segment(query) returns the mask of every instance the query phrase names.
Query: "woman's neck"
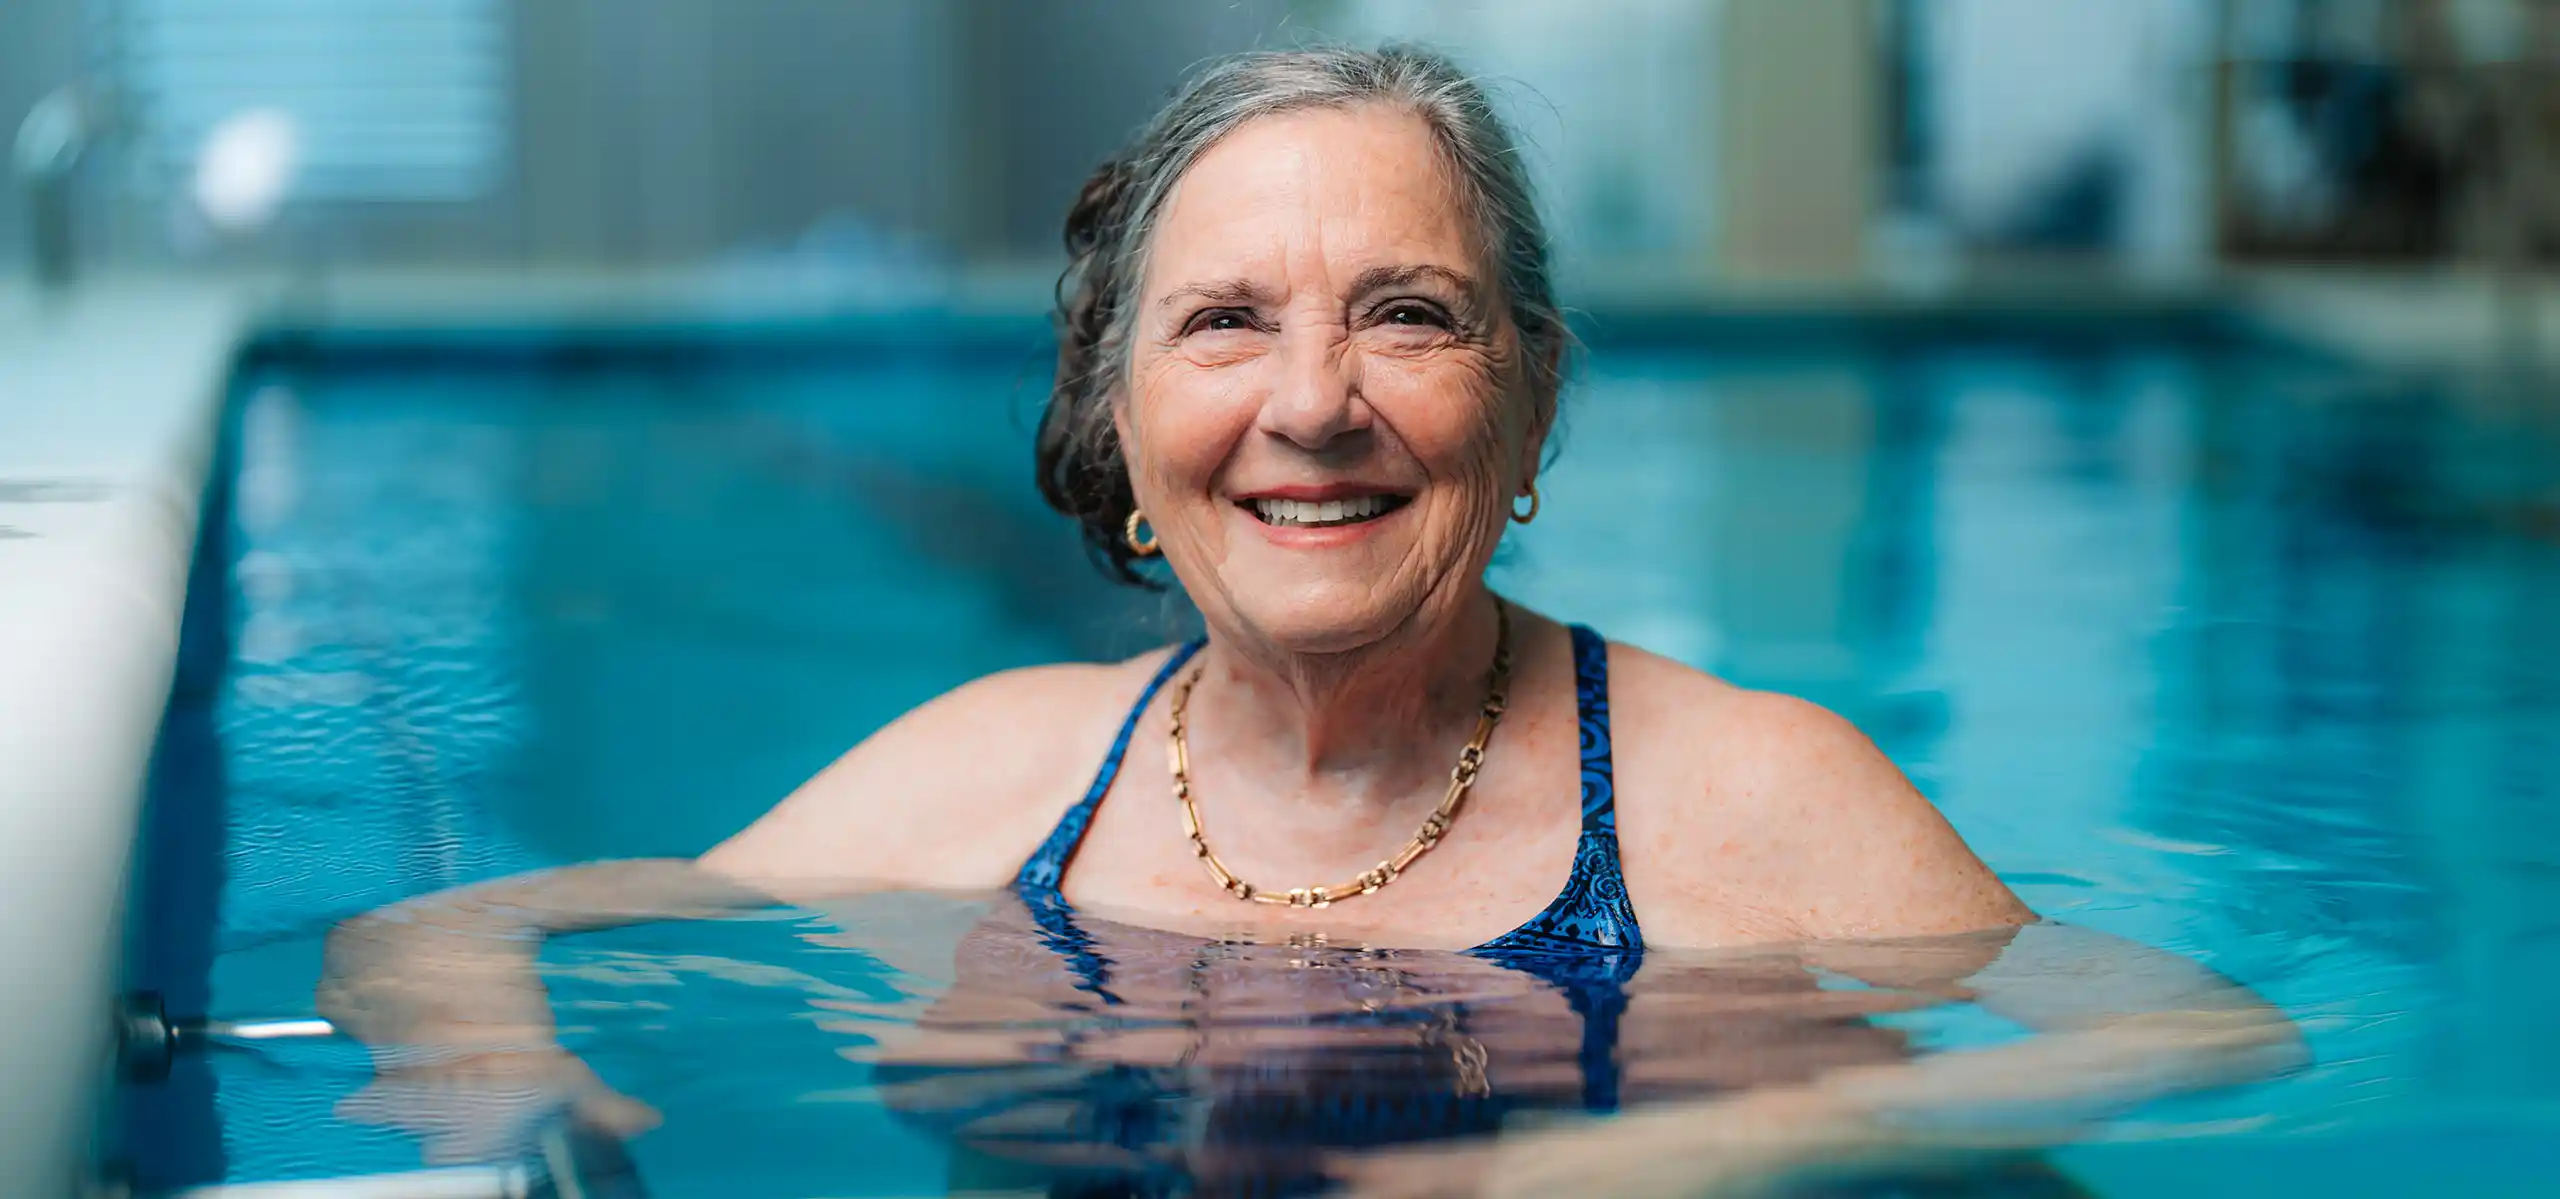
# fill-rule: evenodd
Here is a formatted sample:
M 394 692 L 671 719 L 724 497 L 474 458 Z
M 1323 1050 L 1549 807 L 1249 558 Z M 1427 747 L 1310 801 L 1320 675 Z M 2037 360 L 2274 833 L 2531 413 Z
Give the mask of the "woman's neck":
M 1411 805 L 1421 795 L 1423 808 L 1438 800 L 1439 788 L 1480 715 L 1496 650 L 1499 600 L 1481 588 L 1435 620 L 1426 612 L 1374 645 L 1338 654 L 1306 655 L 1257 645 L 1249 638 L 1212 639 L 1189 717 L 1195 740 L 1213 744 L 1225 777 L 1261 780 L 1255 790 L 1273 798 L 1294 796 L 1337 817 L 1365 809 L 1382 816 Z

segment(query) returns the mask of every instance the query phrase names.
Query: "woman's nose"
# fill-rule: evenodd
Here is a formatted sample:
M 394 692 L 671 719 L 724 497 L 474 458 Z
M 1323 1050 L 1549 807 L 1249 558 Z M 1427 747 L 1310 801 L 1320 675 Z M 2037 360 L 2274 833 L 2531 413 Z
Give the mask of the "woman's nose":
M 1264 432 L 1285 438 L 1308 450 L 1324 449 L 1345 436 L 1367 430 L 1373 415 L 1360 394 L 1355 357 L 1339 331 L 1307 330 L 1283 339 L 1279 375 L 1263 406 L 1259 423 Z

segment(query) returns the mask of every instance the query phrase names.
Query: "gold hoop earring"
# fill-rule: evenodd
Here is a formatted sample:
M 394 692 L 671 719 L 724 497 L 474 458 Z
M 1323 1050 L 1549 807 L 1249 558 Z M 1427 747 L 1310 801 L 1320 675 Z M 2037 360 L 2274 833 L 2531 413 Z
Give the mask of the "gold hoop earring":
M 1141 525 L 1146 523 L 1143 512 L 1133 509 L 1124 525 L 1124 541 L 1135 554 L 1141 557 L 1154 556 L 1158 551 L 1159 543 L 1151 526 L 1147 529 L 1147 537 L 1142 542 L 1139 532 Z
M 1527 486 L 1526 496 L 1530 502 L 1526 512 L 1522 512 L 1515 501 L 1511 513 L 1511 519 L 1524 526 L 1530 523 L 1537 517 L 1540 505 L 1540 496 L 1535 484 L 1531 482 Z

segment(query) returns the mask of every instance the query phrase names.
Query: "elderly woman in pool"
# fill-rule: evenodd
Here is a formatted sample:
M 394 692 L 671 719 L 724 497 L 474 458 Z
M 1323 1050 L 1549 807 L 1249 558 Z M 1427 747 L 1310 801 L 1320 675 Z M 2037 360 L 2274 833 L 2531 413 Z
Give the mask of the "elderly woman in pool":
M 1646 945 L 1702 948 L 1915 937 L 2013 928 L 2036 919 L 1864 736 L 1814 704 L 1739 687 L 1504 601 L 1483 578 L 1506 525 L 1534 520 L 1567 340 L 1549 284 L 1546 241 L 1511 141 L 1477 88 L 1424 52 L 1255 54 L 1212 68 L 1088 184 L 1069 219 L 1059 369 L 1038 442 L 1042 489 L 1124 577 L 1159 559 L 1206 619 L 1207 638 L 1114 664 L 1021 669 L 971 683 L 880 730 L 744 831 L 692 863 L 607 863 L 463 890 L 341 928 L 323 1005 L 373 1041 L 515 1041 L 549 1028 L 547 1009 L 506 1011 L 540 933 L 869 888 L 1013 889 L 1035 907 L 1105 913 L 1125 923 L 1214 935 L 1629 959 Z M 1826 1156 L 1879 1137 L 1888 1113 L 1957 1091 L 2018 1101 L 2072 1093 L 2069 1070 L 2181 1051 L 2224 1063 L 2291 1047 L 2281 1021 L 2209 975 L 2153 962 L 2146 1004 L 2013 987 L 2012 1012 L 2081 1037 L 1909 1065 L 1737 1111 L 1731 1102 L 1578 1134 L 1595 1158 L 1547 1145 L 1538 1156 L 1586 1171 L 1649 1134 L 1709 1147 L 1782 1127 Z M 458 932 L 518 934 L 436 962 L 447 974 L 430 1001 L 402 989 L 396 944 Z M 1687 1188 L 1733 1164 L 1679 1163 L 1648 1143 L 1640 1156 Z M 1996 937 L 1945 981 L 1979 973 L 2010 939 Z M 2223 1074 L 2199 1064 L 2178 1086 Z

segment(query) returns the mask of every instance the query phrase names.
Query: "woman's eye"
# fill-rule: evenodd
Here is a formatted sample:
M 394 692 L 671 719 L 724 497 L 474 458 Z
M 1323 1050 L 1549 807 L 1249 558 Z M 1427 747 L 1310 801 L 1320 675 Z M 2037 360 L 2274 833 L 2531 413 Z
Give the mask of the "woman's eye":
M 1188 328 L 1188 332 L 1236 331 L 1252 328 L 1253 324 L 1248 314 L 1236 309 L 1213 309 L 1202 312 L 1193 318 Z
M 1439 311 L 1427 305 L 1409 302 L 1391 305 L 1380 314 L 1381 323 L 1393 326 L 1433 328 L 1446 328 L 1449 322 Z

